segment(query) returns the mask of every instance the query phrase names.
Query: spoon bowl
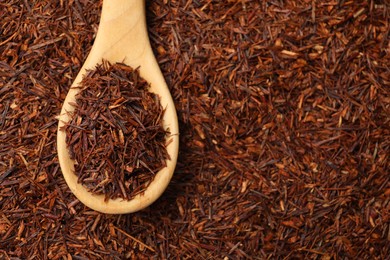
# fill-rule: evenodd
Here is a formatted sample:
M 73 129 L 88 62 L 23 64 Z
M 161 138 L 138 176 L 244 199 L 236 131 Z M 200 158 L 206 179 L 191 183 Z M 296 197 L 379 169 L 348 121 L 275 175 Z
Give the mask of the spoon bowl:
M 144 0 L 104 0 L 102 10 L 98 32 L 93 47 L 71 87 L 64 101 L 59 120 L 57 139 L 57 147 L 60 166 L 67 185 L 78 199 L 87 206 L 99 212 L 111 214 L 122 214 L 136 212 L 148 206 L 158 199 L 169 184 L 175 168 L 178 154 L 179 135 L 178 122 L 176 112 L 172 97 L 153 53 L 149 40 L 146 23 Z M 132 200 L 124 200 L 119 198 L 106 201 L 104 195 L 97 195 L 92 193 L 79 182 L 74 170 L 75 161 L 71 159 L 66 143 L 66 134 L 62 127 L 71 119 L 69 113 L 75 111 L 71 103 L 75 103 L 76 96 L 80 91 L 77 87 L 88 70 L 96 67 L 103 60 L 113 63 L 120 62 L 134 68 L 139 68 L 140 76 L 150 84 L 150 91 L 158 95 L 162 106 L 165 110 L 163 118 L 163 127 L 171 133 L 169 137 L 170 142 L 167 146 L 167 151 L 170 157 L 167 161 L 167 166 L 158 172 L 153 180 L 142 194 L 138 194 Z

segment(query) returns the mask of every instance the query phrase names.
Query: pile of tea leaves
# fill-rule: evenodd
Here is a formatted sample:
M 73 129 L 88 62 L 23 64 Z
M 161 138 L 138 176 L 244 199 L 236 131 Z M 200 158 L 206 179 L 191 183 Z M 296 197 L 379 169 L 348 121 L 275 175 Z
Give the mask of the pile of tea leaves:
M 61 173 L 56 152 L 57 117 L 67 93 L 93 43 L 98 25 L 102 1 L 0 0 L 0 187 L 0 258 L 45 259 L 272 259 L 387 259 L 390 254 L 390 89 L 389 48 L 390 8 L 387 0 L 366 0 L 332 1 L 325 0 L 267 1 L 198 1 L 162 0 L 146 1 L 147 20 L 151 44 L 175 102 L 180 128 L 179 158 L 171 183 L 160 199 L 143 211 L 126 215 L 107 215 L 96 212 L 83 205 L 70 191 Z
M 78 177 L 78 181 L 94 194 L 104 194 L 106 200 L 115 198 L 130 199 L 144 191 L 157 172 L 166 166 L 166 161 L 169 157 L 166 148 L 166 138 L 169 133 L 164 130 L 162 122 L 164 111 L 156 94 L 149 92 L 150 85 L 139 75 L 139 71 L 123 64 L 118 63 L 111 65 L 108 61 L 104 61 L 84 76 L 79 86 L 80 91 L 76 96 L 76 103 L 71 103 L 74 107 L 70 121 L 65 124 L 66 140 L 71 159 L 75 159 L 75 173 Z

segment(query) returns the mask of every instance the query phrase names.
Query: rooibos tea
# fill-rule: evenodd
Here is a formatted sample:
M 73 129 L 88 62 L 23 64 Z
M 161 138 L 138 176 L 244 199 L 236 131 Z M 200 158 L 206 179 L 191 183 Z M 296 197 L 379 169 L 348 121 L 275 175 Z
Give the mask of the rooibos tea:
M 80 91 L 76 97 L 76 102 L 71 104 L 76 108 L 71 114 L 71 119 L 65 126 L 67 144 L 71 158 L 75 160 L 75 172 L 78 176 L 78 180 L 93 193 L 105 195 L 106 200 L 118 198 L 131 199 L 137 194 L 143 191 L 152 180 L 157 172 L 166 166 L 166 161 L 169 157 L 166 148 L 166 138 L 169 133 L 162 127 L 162 119 L 164 111 L 156 94 L 149 92 L 149 84 L 139 76 L 138 71 L 126 65 L 118 63 L 111 65 L 108 61 L 104 61 L 93 70 L 89 71 L 80 84 Z

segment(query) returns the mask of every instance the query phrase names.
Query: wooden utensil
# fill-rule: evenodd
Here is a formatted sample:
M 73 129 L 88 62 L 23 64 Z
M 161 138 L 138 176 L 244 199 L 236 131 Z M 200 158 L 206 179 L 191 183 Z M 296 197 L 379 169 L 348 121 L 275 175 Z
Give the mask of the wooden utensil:
M 67 184 L 76 197 L 83 203 L 96 211 L 113 214 L 121 214 L 135 212 L 148 206 L 160 197 L 168 185 L 175 169 L 178 152 L 179 134 L 177 117 L 175 107 L 170 92 L 154 56 L 149 40 L 146 24 L 144 0 L 104 0 L 102 10 L 99 27 L 93 47 L 69 91 L 64 102 L 59 119 L 57 142 L 58 155 L 61 169 Z M 141 76 L 152 85 L 149 91 L 159 94 L 162 106 L 166 109 L 163 119 L 164 128 L 170 130 L 172 142 L 166 147 L 170 157 L 165 168 L 158 172 L 144 193 L 138 195 L 131 200 L 116 199 L 105 202 L 104 195 L 95 195 L 88 191 L 82 184 L 78 182 L 78 178 L 74 172 L 74 161 L 70 157 L 65 140 L 66 136 L 65 131 L 60 129 L 70 120 L 69 112 L 74 111 L 74 107 L 69 103 L 75 102 L 75 97 L 79 90 L 75 88 L 81 81 L 87 69 L 92 69 L 104 59 L 111 63 L 122 62 L 134 68 L 140 67 L 139 71 Z

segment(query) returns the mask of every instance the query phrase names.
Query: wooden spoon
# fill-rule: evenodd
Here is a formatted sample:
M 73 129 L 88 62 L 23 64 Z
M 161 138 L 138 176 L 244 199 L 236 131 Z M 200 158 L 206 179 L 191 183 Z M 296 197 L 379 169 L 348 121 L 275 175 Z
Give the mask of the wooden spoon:
M 178 154 L 178 122 L 175 107 L 170 93 L 150 45 L 146 24 L 144 0 L 104 0 L 99 28 L 93 47 L 69 91 L 64 102 L 59 119 L 57 142 L 57 148 L 61 169 L 68 186 L 77 198 L 88 207 L 100 212 L 112 214 L 121 214 L 135 212 L 148 206 L 160 197 L 168 185 L 173 174 Z M 79 91 L 75 86 L 79 85 L 87 69 L 94 69 L 97 64 L 101 63 L 103 59 L 107 60 L 111 63 L 122 62 L 134 68 L 140 67 L 139 71 L 141 76 L 152 85 L 149 91 L 159 94 L 162 106 L 166 109 L 163 119 L 163 125 L 165 129 L 169 129 L 171 142 L 167 147 L 170 157 L 165 168 L 158 172 L 144 193 L 139 195 L 128 201 L 121 199 L 111 199 L 105 202 L 104 195 L 94 195 L 78 182 L 78 178 L 74 172 L 74 161 L 70 157 L 65 140 L 66 136 L 65 131 L 61 130 L 65 123 L 71 121 L 68 112 L 74 111 L 74 107 L 69 104 L 75 101 L 75 96 Z

